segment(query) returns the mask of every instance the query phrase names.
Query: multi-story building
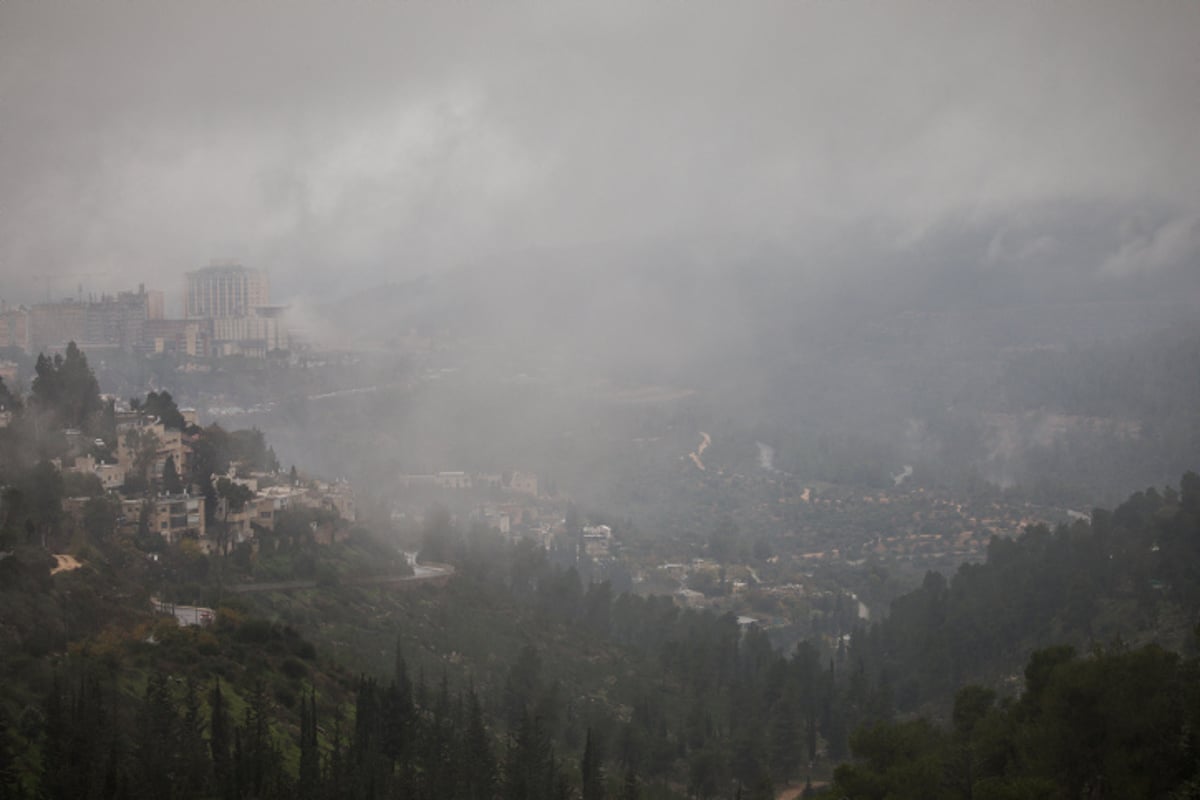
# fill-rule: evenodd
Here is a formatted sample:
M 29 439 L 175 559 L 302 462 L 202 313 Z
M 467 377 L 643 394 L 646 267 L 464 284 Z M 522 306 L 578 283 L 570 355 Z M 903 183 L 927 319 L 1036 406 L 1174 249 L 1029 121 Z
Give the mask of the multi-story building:
M 236 264 L 216 265 L 186 273 L 187 284 L 185 298 L 184 315 L 189 318 L 223 319 L 248 316 L 255 307 L 268 305 L 269 301 L 269 282 L 265 271 L 247 268 Z
M 612 541 L 612 531 L 609 525 L 596 525 L 594 526 L 585 526 L 582 530 L 582 549 L 589 558 L 607 558 L 610 554 L 610 549 Z
M 139 450 L 149 442 L 153 451 L 152 460 L 147 463 L 149 476 L 155 480 L 162 480 L 168 458 L 172 459 L 178 476 L 186 474 L 191 448 L 184 442 L 182 431 L 165 427 L 162 422 L 137 417 L 127 421 L 117 420 L 117 449 L 116 454 L 118 463 L 127 473 L 133 471 L 140 455 Z M 136 431 L 138 435 L 130 437 L 131 431 Z
M 114 296 L 103 295 L 98 301 L 87 302 L 85 309 L 85 325 L 83 338 L 78 344 L 87 347 L 115 347 L 128 351 L 142 345 L 145 325 L 149 315 L 150 295 L 140 286 L 138 292 L 121 292 Z
M 185 492 L 177 495 L 165 494 L 155 497 L 151 500 L 150 529 L 159 534 L 169 543 L 175 543 L 185 536 L 203 540 L 206 533 L 203 495 L 192 496 Z
M 264 358 L 273 351 L 289 349 L 288 337 L 280 319 L 285 307 L 269 305 L 269 284 L 266 271 L 249 269 L 239 265 L 218 265 L 187 273 L 187 289 L 185 299 L 185 316 L 190 320 L 207 320 L 211 326 L 211 350 L 214 355 L 243 355 Z
M 35 304 L 30 311 L 30 352 L 40 352 L 51 349 L 64 348 L 70 341 L 84 342 L 87 325 L 87 308 L 85 304 L 69 299 L 54 303 Z
M 98 462 L 90 455 L 76 457 L 73 467 L 67 467 L 64 471 L 96 475 L 105 490 L 118 489 L 124 485 L 127 468 L 119 463 L 115 464 Z
M 211 353 L 211 346 L 213 321 L 205 319 L 186 320 L 182 319 L 162 319 L 148 318 L 144 326 L 143 333 L 143 346 L 147 352 L 206 359 Z
M 517 471 L 512 474 L 509 487 L 512 491 L 527 494 L 537 498 L 538 495 L 538 479 L 536 474 Z
M 148 530 L 162 536 L 171 545 L 186 537 L 196 539 L 203 544 L 206 534 L 204 497 L 200 495 L 193 496 L 185 492 L 177 495 L 166 494 L 145 498 L 123 498 L 120 523 L 123 531 L 132 533 L 136 531 L 144 512 Z
M 186 535 L 194 536 L 199 539 L 205 539 L 205 524 L 204 499 L 202 495 L 192 496 L 185 492 L 177 495 L 160 495 L 154 499 L 153 529 L 170 542 L 174 542 Z
M 7 307 L 0 311 L 0 347 L 10 347 L 19 349 L 27 353 L 31 352 L 31 319 L 30 311 L 23 307 L 14 309 Z
M 248 316 L 229 318 L 219 318 L 211 320 L 213 333 L 214 349 L 223 355 L 245 355 L 257 357 L 264 357 L 273 350 L 288 350 L 288 337 L 278 315 L 279 307 L 269 306 L 254 308 Z
M 165 316 L 165 312 L 164 293 L 160 290 L 152 290 L 145 293 L 146 297 L 146 316 L 148 320 L 162 320 Z
M 148 292 L 140 285 L 137 291 L 128 291 L 85 301 L 68 298 L 60 302 L 37 304 L 27 311 L 7 312 L 0 324 L 0 344 L 11 338 L 14 346 L 22 346 L 20 339 L 25 341 L 24 349 L 31 352 L 62 349 L 73 340 L 83 349 L 114 348 L 130 351 L 143 345 L 146 323 L 151 316 L 156 296 L 158 308 L 155 312 L 161 316 L 161 293 Z

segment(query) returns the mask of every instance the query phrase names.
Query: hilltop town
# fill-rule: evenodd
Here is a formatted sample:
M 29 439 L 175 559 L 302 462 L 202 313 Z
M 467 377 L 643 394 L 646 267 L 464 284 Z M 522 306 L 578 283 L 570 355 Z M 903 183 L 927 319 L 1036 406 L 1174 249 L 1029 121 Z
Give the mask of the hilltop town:
M 290 337 L 283 318 L 287 306 L 270 304 L 268 272 L 224 261 L 187 273 L 182 316 L 167 318 L 164 291 L 140 286 L 136 289 L 83 297 L 82 284 L 76 296 L 11 307 L 0 301 L 0 350 L 10 347 L 27 355 L 63 351 L 71 341 L 94 357 L 108 351 L 177 355 L 194 358 L 237 355 L 258 359 L 290 348 Z

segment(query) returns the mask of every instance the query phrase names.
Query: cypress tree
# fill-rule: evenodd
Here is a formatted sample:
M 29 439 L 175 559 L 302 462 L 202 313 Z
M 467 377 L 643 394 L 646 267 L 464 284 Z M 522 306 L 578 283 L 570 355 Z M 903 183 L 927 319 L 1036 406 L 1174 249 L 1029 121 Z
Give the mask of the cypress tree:
M 601 764 L 602 759 L 601 744 L 589 726 L 586 733 L 586 742 L 581 762 L 582 800 L 603 800 L 604 794 L 603 778 Z
M 203 736 L 204 723 L 201 710 L 201 703 L 198 687 L 190 675 L 186 680 L 183 704 L 183 713 L 179 733 L 179 745 L 181 761 L 181 788 L 185 797 L 194 797 L 201 796 L 211 782 L 212 774 L 212 762 L 208 755 Z
M 0 800 L 13 800 L 17 797 L 16 774 L 13 754 L 9 738 L 9 725 L 7 715 L 2 704 L 0 704 Z
M 210 698 L 210 737 L 209 744 L 218 796 L 227 798 L 234 794 L 234 775 L 230 751 L 230 724 L 221 689 L 220 678 L 215 681 Z
M 640 791 L 639 782 L 635 771 L 631 768 L 627 768 L 625 772 L 622 788 L 620 796 L 620 800 L 640 800 Z
M 315 700 L 315 689 L 310 689 L 309 697 L 301 699 L 300 755 L 297 794 L 303 800 L 310 800 L 319 796 L 320 788 L 320 773 Z
M 465 779 L 464 794 L 467 800 L 490 800 L 494 795 L 496 783 L 496 766 L 483 716 L 481 705 L 475 690 L 471 688 L 468 694 L 466 730 L 464 738 L 464 753 Z
M 173 787 L 182 782 L 181 777 L 179 751 L 179 733 L 181 724 L 176 706 L 165 673 L 156 670 L 149 676 L 141 709 L 136 739 L 135 758 L 138 794 L 150 798 L 167 798 L 172 796 Z

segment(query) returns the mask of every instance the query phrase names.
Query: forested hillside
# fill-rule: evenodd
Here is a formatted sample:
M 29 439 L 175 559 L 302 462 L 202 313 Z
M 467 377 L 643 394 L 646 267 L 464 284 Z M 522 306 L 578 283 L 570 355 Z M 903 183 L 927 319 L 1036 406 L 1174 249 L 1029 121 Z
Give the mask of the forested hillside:
M 955 694 L 951 724 L 941 728 L 921 718 L 898 722 L 881 722 L 861 728 L 850 738 L 855 761 L 837 768 L 831 796 L 858 799 L 909 798 L 925 800 L 1048 800 L 1060 798 L 1192 798 L 1200 796 L 1200 745 L 1195 734 L 1200 718 L 1200 663 L 1149 644 L 1135 651 L 1117 647 L 1081 656 L 1072 648 L 1061 646 L 1035 652 L 1024 671 L 1025 688 L 1018 698 L 998 698 L 996 692 L 978 685 L 964 687 Z
M 1180 488 L 1138 492 L 1113 511 L 1094 510 L 1090 523 L 1083 521 L 1051 531 L 1039 525 L 1015 540 L 993 538 L 985 564 L 964 564 L 950 580 L 930 572 L 921 587 L 894 602 L 888 619 L 853 637 L 850 659 L 876 681 L 889 682 L 899 708 L 910 710 L 936 698 L 945 698 L 964 681 L 985 680 L 998 683 L 1015 676 L 1034 648 L 1066 643 L 1082 648 L 1119 641 L 1137 644 L 1154 641 L 1177 649 L 1190 646 L 1200 610 L 1200 476 L 1184 474 Z
M 79 422 L 106 445 L 113 411 L 97 401 L 85 358 L 76 351 L 49 363 L 30 399 L 4 395 L 15 422 L 3 431 L 0 591 L 0 798 L 505 798 L 772 798 L 783 787 L 836 776 L 837 789 L 848 796 L 980 797 L 1153 796 L 1195 789 L 1197 708 L 1194 630 L 1200 613 L 1200 475 L 1186 473 L 1179 487 L 1138 492 L 1113 511 L 1095 510 L 1088 521 L 991 540 L 986 563 L 962 566 L 950 580 L 931 572 L 920 588 L 895 600 L 888 617 L 845 638 L 821 638 L 778 653 L 763 630 L 728 616 L 680 608 L 671 598 L 615 593 L 609 583 L 583 580 L 569 553 L 503 537 L 480 524 L 462 528 L 443 510 L 426 514 L 421 557 L 457 568 L 449 583 L 380 586 L 357 578 L 407 569 L 397 542 L 359 526 L 317 545 L 312 533 L 328 519 L 292 510 L 250 542 L 204 550 L 195 539 L 167 540 L 144 524 L 118 526 L 112 499 L 95 483 L 61 471 L 46 459 L 71 452 L 60 425 Z M 234 460 L 278 473 L 271 449 L 258 431 L 227 432 L 215 427 L 188 429 L 196 458 L 184 475 L 135 468 L 132 478 L 143 493 L 177 480 L 231 507 L 239 485 L 211 478 Z M 217 609 L 213 625 L 186 629 L 153 613 L 152 594 L 165 592 L 177 602 L 193 596 Z M 179 414 L 168 394 L 152 393 L 142 402 L 159 418 Z M 244 581 L 286 581 L 288 589 L 235 594 Z M 78 513 L 65 514 L 64 497 L 79 497 Z M 227 509 L 211 520 L 228 535 Z M 927 712 L 934 722 L 895 717 Z M 49 554 L 76 559 L 69 570 Z
M 1186 737 L 1177 749 L 1146 740 L 1142 727 L 1119 728 L 1104 741 L 1071 745 L 1081 726 L 1111 726 L 1127 706 L 1165 709 L 1147 725 L 1169 741 L 1196 719 L 1187 688 L 1196 665 L 1166 650 L 1113 648 L 1082 659 L 1066 647 L 1029 657 L 1030 650 L 1053 641 L 1099 641 L 1110 633 L 1134 641 L 1155 637 L 1163 619 L 1195 619 L 1196 478 L 1188 474 L 1179 492 L 1143 493 L 1093 522 L 994 543 L 988 564 L 963 568 L 948 584 L 937 575 L 897 602 L 889 619 L 834 652 L 815 642 L 786 655 L 773 651 L 764 634 L 726 617 L 680 610 L 668 598 L 613 597 L 606 583 L 583 587 L 573 569 L 554 566 L 539 548 L 505 544 L 484 529 L 438 531 L 444 555 L 460 568 L 450 587 L 401 593 L 335 584 L 302 592 L 238 599 L 209 631 L 152 623 L 142 611 L 72 638 L 67 650 L 5 655 L 6 785 L 56 796 L 150 796 L 211 797 L 603 797 L 769 797 L 787 782 L 825 773 L 852 752 L 861 760 L 837 774 L 848 796 L 883 797 L 870 787 L 933 780 L 954 798 L 954 781 L 991 779 L 999 796 L 1055 796 L 1062 786 L 1093 786 L 1095 769 L 1115 785 L 1178 786 L 1193 775 Z M 43 597 L 24 614 L 62 614 L 63 597 L 101 578 L 84 570 L 52 577 L 27 563 L 18 589 L 12 558 L 6 560 L 5 600 Z M 927 722 L 892 723 L 894 706 L 948 707 L 958 685 L 976 676 L 994 678 L 992 687 L 959 692 L 948 733 Z M 1026 664 L 1024 693 L 1005 676 Z M 336 665 L 345 657 L 363 671 L 359 679 Z M 1146 752 L 1125 758 L 1126 736 Z M 176 764 L 165 778 L 149 764 Z

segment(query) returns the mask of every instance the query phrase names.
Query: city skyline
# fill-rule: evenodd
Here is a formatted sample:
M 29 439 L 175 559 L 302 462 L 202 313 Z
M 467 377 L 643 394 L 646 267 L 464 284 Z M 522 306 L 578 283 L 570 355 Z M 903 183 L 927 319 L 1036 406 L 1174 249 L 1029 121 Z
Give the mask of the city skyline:
M 232 262 L 214 262 L 207 266 L 183 274 L 186 285 L 179 307 L 184 313 L 168 314 L 164 290 L 139 285 L 136 289 L 95 295 L 60 298 L 42 302 L 15 304 L 0 300 L 0 347 L 14 347 L 31 355 L 42 351 L 61 351 L 70 342 L 92 349 L 114 348 L 134 352 L 174 352 L 191 357 L 238 354 L 264 357 L 273 350 L 286 350 L 290 341 L 282 318 L 287 306 L 270 305 L 269 279 L 265 270 L 249 268 Z

